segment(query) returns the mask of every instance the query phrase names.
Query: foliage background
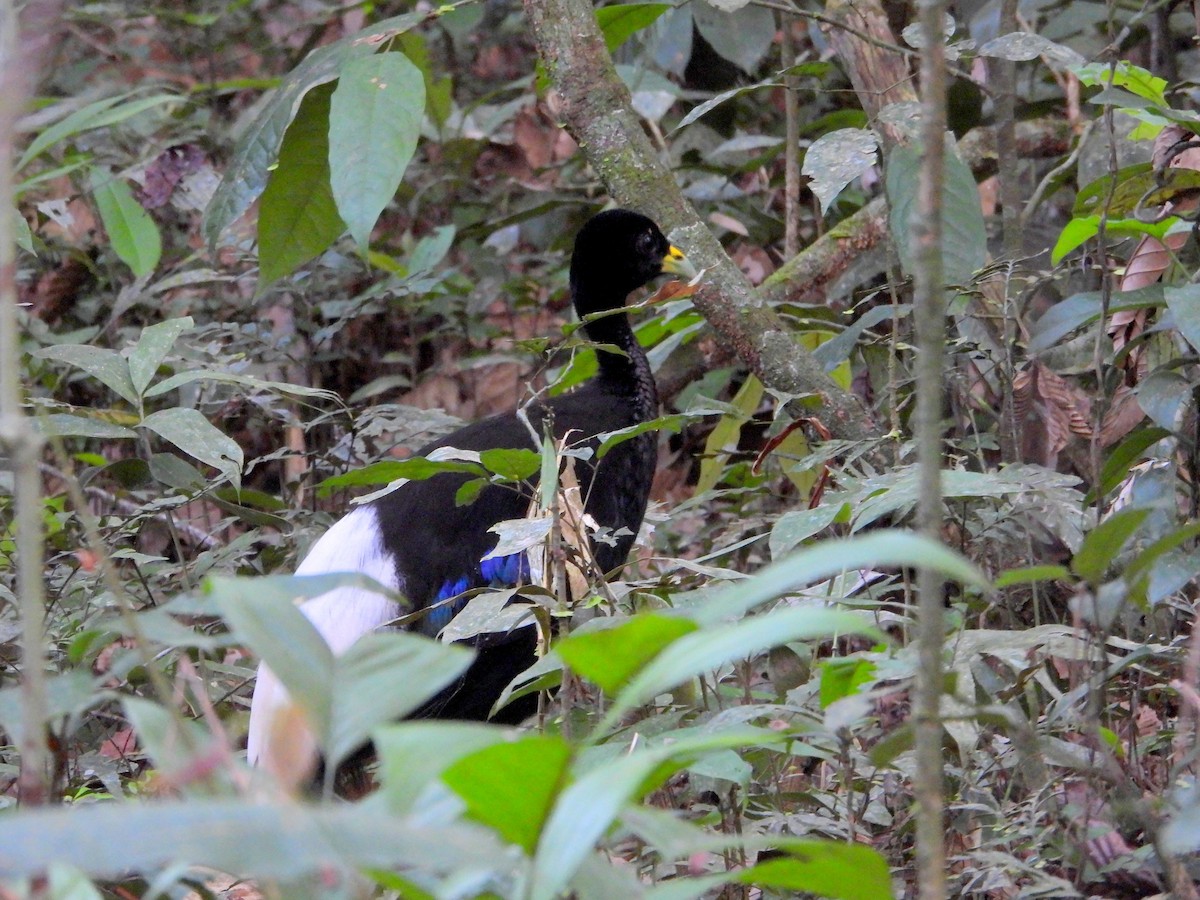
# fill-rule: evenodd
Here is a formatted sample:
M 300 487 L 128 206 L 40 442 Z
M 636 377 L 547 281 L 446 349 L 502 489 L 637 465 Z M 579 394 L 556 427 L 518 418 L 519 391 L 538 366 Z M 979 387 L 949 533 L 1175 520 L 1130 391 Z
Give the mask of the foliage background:
M 535 733 L 418 722 L 378 731 L 383 789 L 365 802 L 295 804 L 290 792 L 236 759 L 257 654 L 283 659 L 307 644 L 288 599 L 319 587 L 280 580 L 350 500 L 434 435 L 585 377 L 589 355 L 567 324 L 565 262 L 571 234 L 608 196 L 629 197 L 631 174 L 571 140 L 602 114 L 576 106 L 567 69 L 588 59 L 536 59 L 537 11 L 496 2 L 414 12 L 395 4 L 239 3 L 156 10 L 112 2 L 66 8 L 32 108 L 19 123 L 16 171 L 24 406 L 48 442 L 41 459 L 51 795 L 64 810 L 18 811 L 21 658 L 15 572 L 10 477 L 0 479 L 0 712 L 4 891 L 119 897 L 230 889 L 189 862 L 255 878 L 282 897 L 396 892 L 403 896 L 694 896 L 804 890 L 832 897 L 915 895 L 909 709 L 916 662 L 907 565 L 937 563 L 950 578 L 943 719 L 950 890 L 956 896 L 1192 896 L 1198 650 L 1191 639 L 1195 594 L 1197 297 L 1193 274 L 1195 22 L 1187 8 L 1044 3 L 952 9 L 950 126 L 959 139 L 943 190 L 948 292 L 943 542 L 974 567 L 899 532 L 919 498 L 912 449 L 911 208 L 916 183 L 911 82 L 886 79 L 917 56 L 904 8 L 693 3 L 602 8 L 595 14 L 654 151 L 750 286 L 718 267 L 701 293 L 637 315 L 672 420 L 662 433 L 653 508 L 635 560 L 595 605 L 604 615 L 543 664 L 543 683 L 566 681 Z M 398 635 L 338 664 L 307 651 L 294 682 L 340 748 L 420 704 L 422 680 L 462 664 L 450 650 Z M 394 106 L 338 120 L 338 91 L 385 74 L 407 85 Z M 692 254 L 686 218 L 658 188 L 637 196 Z M 405 14 L 379 54 L 354 36 Z M 786 349 L 746 338 L 752 328 L 787 329 Z M 857 421 L 828 413 L 847 398 L 865 412 Z M 809 364 L 832 381 L 779 377 Z

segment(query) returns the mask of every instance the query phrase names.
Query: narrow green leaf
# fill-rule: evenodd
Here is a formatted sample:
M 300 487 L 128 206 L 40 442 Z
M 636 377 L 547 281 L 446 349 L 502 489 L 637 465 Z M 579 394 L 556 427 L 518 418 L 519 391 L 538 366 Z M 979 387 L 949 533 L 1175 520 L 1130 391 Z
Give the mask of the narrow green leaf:
M 1049 348 L 1064 336 L 1098 318 L 1103 308 L 1103 299 L 1100 292 L 1088 292 L 1073 295 L 1055 304 L 1040 317 L 1033 327 L 1028 349 L 1033 354 Z M 1163 285 L 1152 285 L 1135 291 L 1114 293 L 1107 312 L 1157 307 L 1165 304 L 1164 289 Z
M 512 857 L 485 831 L 475 826 L 440 826 L 396 817 L 357 805 L 307 806 L 291 801 L 272 803 L 262 800 L 213 800 L 193 798 L 183 801 L 111 803 L 23 811 L 6 816 L 0 851 L 0 870 L 8 877 L 38 875 L 57 862 L 66 862 L 95 877 L 126 877 L 130 871 L 151 872 L 180 861 L 259 878 L 294 879 L 319 875 L 325 884 L 346 869 L 369 867 L 402 867 L 416 872 L 465 874 L 473 869 L 510 871 Z
M 340 402 L 340 396 L 333 391 L 256 378 L 252 376 L 236 373 L 205 370 L 194 370 L 175 374 L 155 384 L 144 392 L 144 398 L 156 397 L 187 384 L 203 380 L 237 385 L 258 390 L 265 390 L 286 395 Z
M 1099 585 L 1107 569 L 1112 565 L 1121 549 L 1132 536 L 1149 514 L 1149 509 L 1124 509 L 1115 513 L 1096 526 L 1085 538 L 1082 545 L 1072 561 L 1071 568 L 1078 576 L 1094 586 Z
M 345 226 L 338 214 L 330 183 L 328 131 L 332 85 L 322 84 L 307 94 L 284 136 L 277 164 L 271 172 L 263 193 L 259 212 L 258 231 L 260 266 L 259 291 L 324 251 L 343 233 Z
M 1070 579 L 1071 573 L 1065 566 L 1047 564 L 1007 570 L 996 577 L 994 584 L 997 589 L 1001 589 L 1015 585 L 1054 580 L 1066 581 Z
M 214 426 L 196 409 L 177 407 L 155 412 L 144 418 L 140 424 L 200 461 L 220 470 L 225 477 L 235 484 L 239 483 L 243 462 L 243 455 L 240 445 Z
M 829 841 L 806 841 L 787 844 L 786 856 L 776 857 L 741 871 L 735 879 L 740 883 L 791 892 L 798 892 L 842 900 L 889 900 L 894 896 L 888 863 L 879 852 L 870 847 L 859 844 Z
M 404 460 L 388 460 L 372 464 L 345 474 L 327 478 L 317 485 L 318 495 L 325 496 L 336 489 L 370 485 L 389 484 L 400 479 L 413 480 L 423 480 L 442 473 L 460 473 L 482 476 L 487 474 L 481 465 L 465 462 L 432 460 L 422 457 L 414 457 Z
M 79 368 L 96 378 L 137 409 L 139 403 L 138 394 L 130 377 L 128 364 L 124 357 L 112 350 L 83 344 L 63 344 L 43 348 L 33 354 L 35 358 L 52 359 L 66 362 Z
M 824 541 L 802 549 L 764 568 L 751 577 L 725 588 L 705 603 L 692 617 L 702 625 L 711 626 L 743 615 L 753 608 L 790 591 L 835 575 L 858 569 L 895 566 L 930 567 L 959 582 L 981 588 L 988 588 L 988 581 L 980 571 L 963 557 L 939 543 L 914 533 L 897 530 L 879 530 L 872 533 L 841 540 Z
M 732 626 L 723 623 L 680 637 L 668 646 L 635 675 L 617 697 L 593 736 L 598 737 L 611 731 L 629 711 L 680 684 L 721 665 L 791 641 L 821 639 L 839 635 L 858 634 L 881 638 L 879 631 L 856 614 L 847 610 L 815 607 L 782 608 L 763 615 L 750 617 Z
M 93 196 L 113 249 L 121 260 L 126 263 L 137 277 L 146 276 L 154 270 L 160 260 L 162 250 L 161 237 L 154 221 L 133 195 L 127 183 L 103 169 L 93 169 L 91 176 Z
M 128 439 L 137 437 L 136 431 L 100 418 L 63 413 L 39 415 L 34 421 L 34 425 L 47 437 L 84 437 L 106 439 Z
M 31 231 L 25 217 L 21 214 L 20 210 L 14 207 L 12 211 L 12 222 L 15 230 L 14 241 L 19 248 L 24 250 L 29 253 L 36 255 Z
M 657 614 L 641 614 L 616 627 L 573 635 L 556 644 L 556 651 L 576 673 L 600 686 L 607 694 L 613 694 L 666 647 L 682 636 L 694 632 L 698 626 L 688 619 Z
M 415 151 L 424 117 L 425 81 L 421 71 L 399 52 L 388 52 L 351 60 L 342 68 L 328 114 L 328 149 L 331 187 L 337 210 L 356 242 L 364 249 L 368 246 L 371 232 L 382 210 L 392 198 Z
M 742 425 L 756 410 L 764 392 L 763 386 L 756 376 L 750 374 L 731 402 L 737 413 L 722 417 L 714 427 L 705 444 L 705 452 L 702 458 L 695 493 L 700 494 L 716 486 L 722 476 L 731 449 L 735 447 Z
M 168 320 L 146 327 L 142 333 L 128 360 L 131 379 L 135 389 L 139 395 L 143 395 L 158 368 L 173 346 L 179 335 L 193 327 L 192 317 L 182 317 Z
M 46 129 L 33 140 L 17 162 L 16 170 L 20 170 L 34 158 L 55 144 L 77 134 L 103 127 L 109 127 L 159 105 L 182 102 L 183 98 L 169 94 L 158 94 L 126 103 L 122 103 L 133 94 L 131 92 L 112 97 L 104 98 L 72 113 Z
M 571 748 L 561 737 L 550 735 L 533 735 L 511 742 L 497 743 L 459 759 L 442 772 L 441 779 L 465 801 L 471 818 L 494 829 L 505 840 L 519 846 L 529 854 L 533 853 L 552 805 L 566 783 Z

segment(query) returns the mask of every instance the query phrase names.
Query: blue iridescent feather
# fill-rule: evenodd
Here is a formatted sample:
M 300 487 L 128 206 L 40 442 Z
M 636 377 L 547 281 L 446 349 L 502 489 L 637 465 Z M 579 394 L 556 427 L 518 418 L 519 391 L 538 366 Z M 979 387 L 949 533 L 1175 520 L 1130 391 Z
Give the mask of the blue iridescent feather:
M 433 608 L 423 622 L 422 631 L 434 635 L 441 631 L 466 604 L 467 599 L 463 598 L 452 603 L 442 602 L 457 596 L 474 587 L 491 587 L 498 588 L 514 586 L 529 580 L 529 566 L 527 556 L 523 551 L 508 556 L 486 559 L 480 563 L 478 579 L 468 576 L 445 582 L 432 601 Z

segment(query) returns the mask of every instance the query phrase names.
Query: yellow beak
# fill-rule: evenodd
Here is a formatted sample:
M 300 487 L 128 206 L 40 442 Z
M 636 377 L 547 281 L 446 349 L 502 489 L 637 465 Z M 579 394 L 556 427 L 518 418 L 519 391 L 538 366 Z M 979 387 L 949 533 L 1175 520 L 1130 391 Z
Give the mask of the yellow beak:
M 689 279 L 697 276 L 697 271 L 694 266 L 680 249 L 672 245 L 662 260 L 662 270 L 666 273 L 679 275 Z

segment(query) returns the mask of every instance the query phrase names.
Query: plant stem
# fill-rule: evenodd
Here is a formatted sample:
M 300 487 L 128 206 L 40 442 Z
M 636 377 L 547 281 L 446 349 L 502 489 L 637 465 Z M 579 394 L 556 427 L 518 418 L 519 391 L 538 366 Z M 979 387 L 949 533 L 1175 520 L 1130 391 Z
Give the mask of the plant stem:
M 919 469 L 918 523 L 923 534 L 940 541 L 943 515 L 940 478 L 943 365 L 945 334 L 945 293 L 942 248 L 942 199 L 946 138 L 946 77 L 943 40 L 944 0 L 921 0 L 918 7 L 925 46 L 921 56 L 921 135 L 923 154 L 918 191 L 916 219 L 912 223 L 918 255 L 914 280 L 914 312 L 917 341 L 917 398 L 915 434 Z M 918 570 L 918 656 L 917 694 L 914 706 L 916 761 L 914 792 L 916 803 L 916 856 L 919 896 L 925 900 L 940 900 L 946 896 L 942 738 L 940 702 L 943 686 L 943 578 L 931 568 Z

